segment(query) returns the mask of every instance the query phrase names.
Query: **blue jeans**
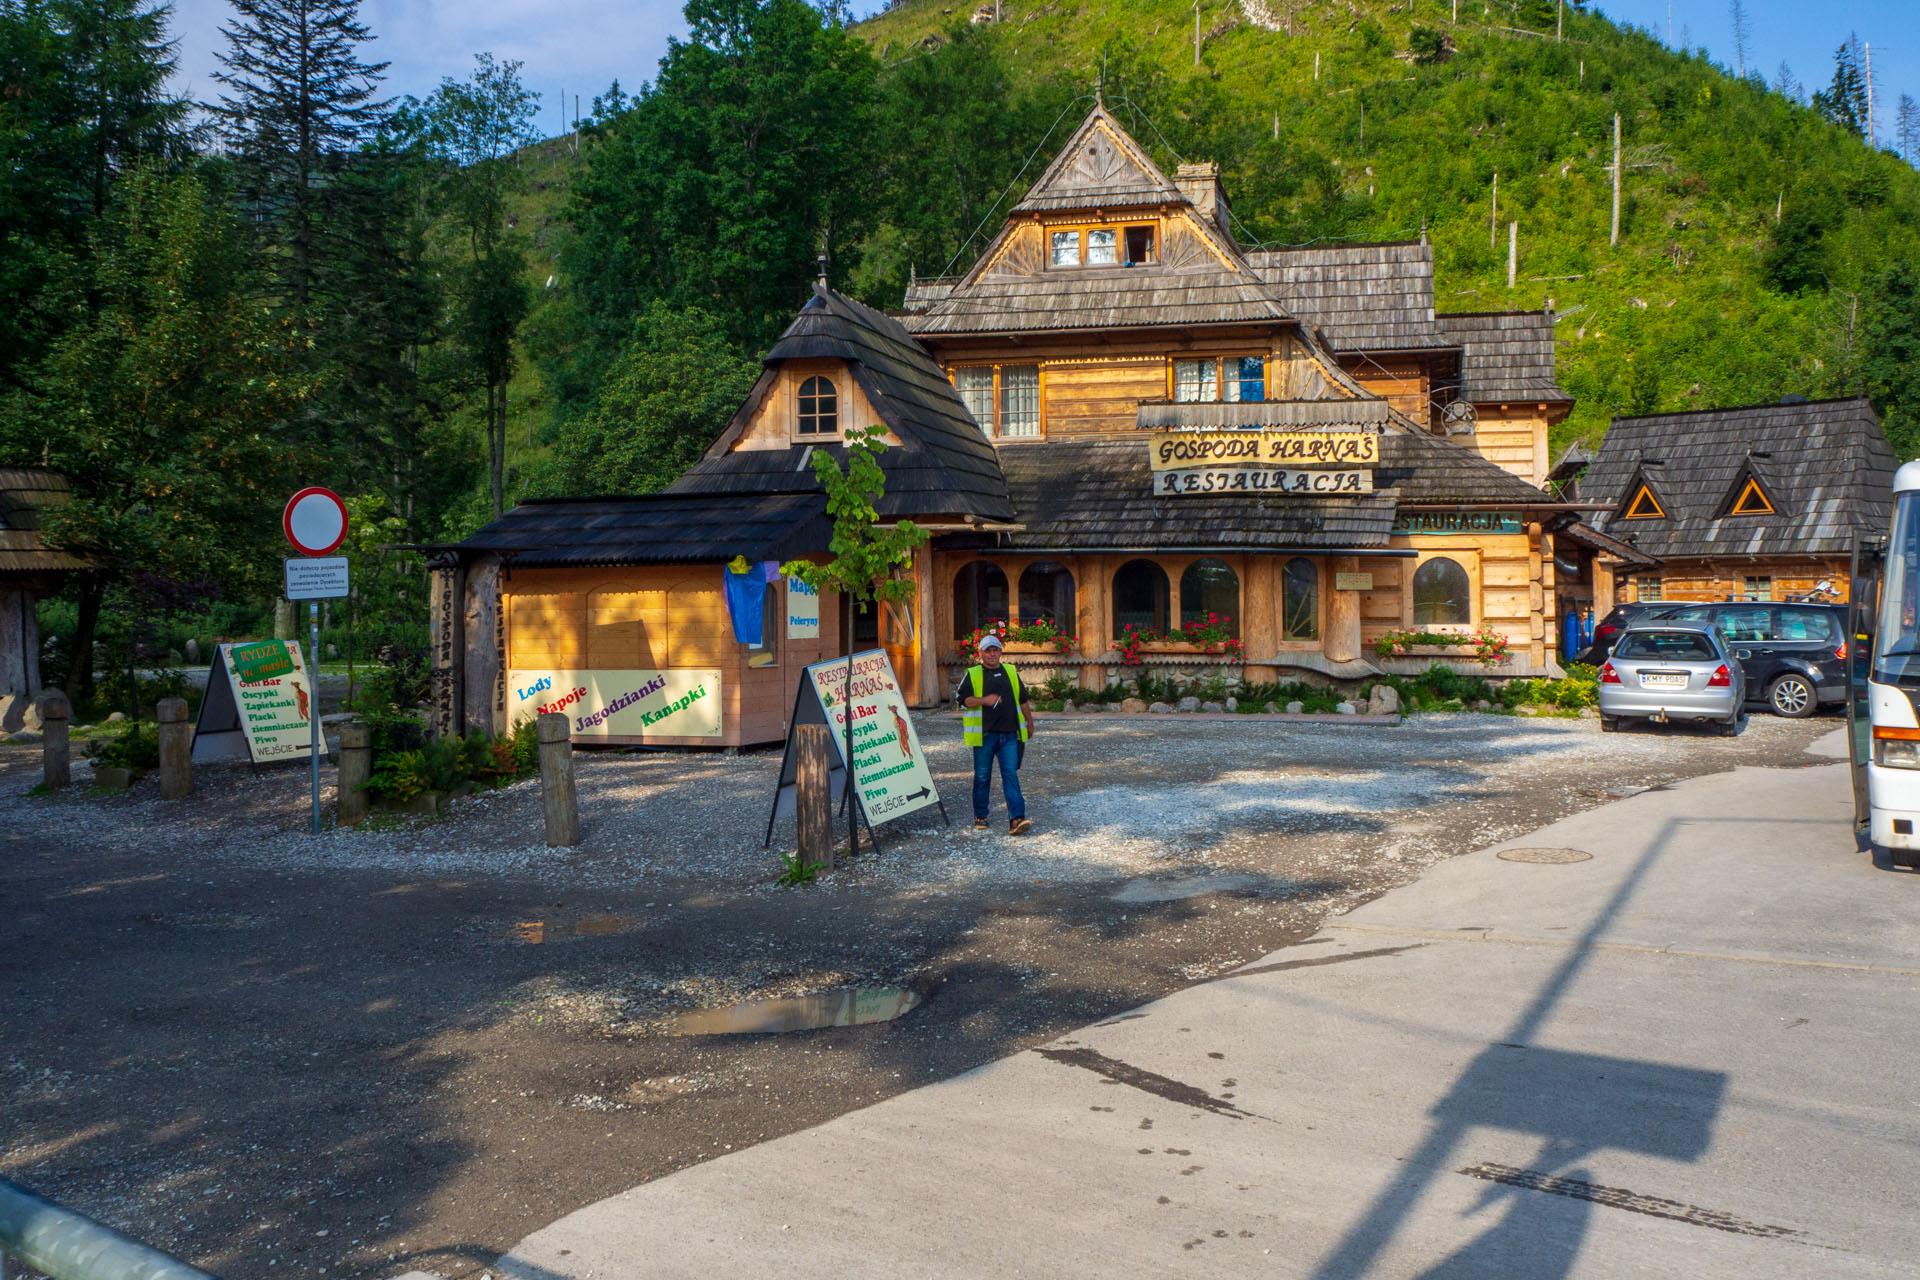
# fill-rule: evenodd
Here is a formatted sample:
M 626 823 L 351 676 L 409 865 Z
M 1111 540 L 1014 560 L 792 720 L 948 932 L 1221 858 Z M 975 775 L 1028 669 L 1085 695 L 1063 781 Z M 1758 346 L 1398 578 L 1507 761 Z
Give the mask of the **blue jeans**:
M 1010 819 L 1015 820 L 1025 817 L 1025 807 L 1018 776 L 1021 743 L 1017 733 L 985 732 L 983 745 L 972 748 L 974 769 L 972 798 L 975 817 L 984 820 L 988 815 L 992 769 L 996 758 L 999 764 L 1002 789 Z

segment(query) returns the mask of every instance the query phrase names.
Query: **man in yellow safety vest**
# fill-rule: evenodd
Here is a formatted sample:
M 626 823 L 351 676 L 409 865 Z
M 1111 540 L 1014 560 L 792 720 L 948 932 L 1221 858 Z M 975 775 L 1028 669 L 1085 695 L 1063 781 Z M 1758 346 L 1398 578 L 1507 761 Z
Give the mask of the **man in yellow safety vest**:
M 974 829 L 987 829 L 992 768 L 998 760 L 1003 794 L 1010 818 L 1009 834 L 1022 835 L 1031 831 L 1018 776 L 1023 749 L 1032 732 L 1026 693 L 1014 668 L 1003 661 L 1002 644 L 998 637 L 990 634 L 979 641 L 979 663 L 963 673 L 955 694 L 963 706 L 964 741 L 973 751 L 973 791 Z

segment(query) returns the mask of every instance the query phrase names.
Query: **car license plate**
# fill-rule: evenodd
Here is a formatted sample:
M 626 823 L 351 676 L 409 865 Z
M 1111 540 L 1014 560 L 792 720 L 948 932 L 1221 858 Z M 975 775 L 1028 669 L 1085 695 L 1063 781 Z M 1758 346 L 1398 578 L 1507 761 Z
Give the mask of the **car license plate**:
M 1641 684 L 1645 687 L 1685 688 L 1690 678 L 1684 673 L 1643 673 L 1640 677 Z

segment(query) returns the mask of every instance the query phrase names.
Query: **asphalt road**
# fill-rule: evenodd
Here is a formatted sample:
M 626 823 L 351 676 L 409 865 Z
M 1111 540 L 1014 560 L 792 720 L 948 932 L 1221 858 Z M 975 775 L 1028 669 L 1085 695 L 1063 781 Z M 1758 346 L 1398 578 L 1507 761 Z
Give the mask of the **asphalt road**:
M 415 1266 L 448 1276 L 481 1275 L 518 1239 L 582 1207 L 992 1063 L 1253 961 L 1438 863 L 1646 786 L 1745 764 L 1798 765 L 1823 726 L 1758 718 L 1738 741 L 1677 732 L 1601 736 L 1592 722 L 1429 716 L 1395 729 L 1221 722 L 1109 725 L 1093 718 L 1050 724 L 1029 759 L 1028 788 L 1043 830 L 1033 838 L 888 828 L 888 851 L 799 892 L 775 888 L 760 836 L 777 755 L 602 756 L 579 761 L 586 844 L 556 857 L 537 844 L 538 794 L 521 786 L 417 828 L 307 836 L 303 772 L 207 773 L 194 799 L 169 806 L 144 784 L 129 796 L 30 797 L 32 750 L 0 750 L 0 1172 L 230 1279 L 384 1276 Z M 899 1022 L 780 1036 L 680 1038 L 661 1034 L 661 1019 L 742 999 L 849 985 L 907 986 L 931 997 Z M 944 792 L 960 800 L 958 727 L 938 724 L 924 738 Z
M 1920 970 L 1920 875 L 1893 871 L 1854 851 L 1844 765 L 1725 772 L 1639 795 L 1443 864 L 1306 939 L 1231 974 L 1043 1044 L 978 1071 L 641 1186 L 569 1216 L 520 1243 L 499 1270 L 527 1280 L 777 1274 L 787 1277 L 1027 1275 L 1369 1277 L 1913 1277 L 1920 1257 L 1920 1116 L 1909 1081 Z

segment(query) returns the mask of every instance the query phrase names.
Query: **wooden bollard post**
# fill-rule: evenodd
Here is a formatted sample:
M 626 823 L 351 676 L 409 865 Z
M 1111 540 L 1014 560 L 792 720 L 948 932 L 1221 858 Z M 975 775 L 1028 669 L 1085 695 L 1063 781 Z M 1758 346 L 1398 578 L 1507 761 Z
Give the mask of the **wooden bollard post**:
M 191 760 L 192 727 L 188 722 L 188 704 L 184 698 L 174 696 L 159 699 L 156 708 L 157 731 L 161 796 L 163 800 L 183 799 L 192 792 Z
M 49 689 L 43 693 L 39 703 L 39 710 L 43 725 L 43 785 L 49 790 L 57 790 L 70 784 L 70 726 L 71 710 L 69 701 L 64 693 L 56 689 Z
M 832 827 L 832 800 L 829 781 L 830 729 L 824 725 L 801 725 L 796 729 L 796 811 L 800 860 L 803 866 L 817 864 L 828 870 L 834 867 L 835 853 Z
M 564 713 L 548 712 L 537 717 L 537 733 L 546 842 L 549 847 L 575 846 L 580 842 L 580 833 L 574 771 L 570 743 L 570 718 Z
M 371 797 L 361 787 L 369 780 L 371 769 L 371 727 L 365 723 L 356 720 L 343 722 L 340 727 L 339 740 L 340 749 L 336 788 L 336 826 L 358 825 L 368 817 Z

